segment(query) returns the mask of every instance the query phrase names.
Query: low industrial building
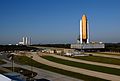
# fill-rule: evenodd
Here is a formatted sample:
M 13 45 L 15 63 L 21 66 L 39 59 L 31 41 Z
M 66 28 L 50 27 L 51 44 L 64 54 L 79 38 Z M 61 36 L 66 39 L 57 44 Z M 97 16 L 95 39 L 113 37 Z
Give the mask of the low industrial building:
M 83 49 L 81 50 L 88 49 L 101 49 L 105 48 L 105 45 L 101 43 L 95 43 L 93 44 L 91 43 L 87 44 L 71 44 L 71 48 L 78 49 Z

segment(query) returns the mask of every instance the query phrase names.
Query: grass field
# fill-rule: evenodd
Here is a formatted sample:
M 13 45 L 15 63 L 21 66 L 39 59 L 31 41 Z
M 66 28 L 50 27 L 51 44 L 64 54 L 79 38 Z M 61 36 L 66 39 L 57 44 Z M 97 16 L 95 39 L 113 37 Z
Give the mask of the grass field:
M 76 78 L 81 79 L 87 81 L 108 81 L 100 78 L 89 76 L 82 74 L 77 73 L 64 70 L 53 67 L 43 64 L 37 62 L 25 56 L 15 56 L 14 61 L 15 59 L 15 62 L 28 65 L 32 65 L 32 66 L 36 67 L 47 70 L 61 74 L 65 75 Z
M 42 56 L 42 58 L 46 59 L 50 61 L 51 61 L 62 64 L 70 66 L 79 67 L 77 68 L 82 68 L 95 71 L 107 73 L 109 74 L 120 75 L 120 69 L 118 69 L 106 67 L 94 65 L 82 63 L 71 61 L 58 58 L 51 56 Z
M 105 57 L 99 56 L 86 56 L 82 57 L 81 56 L 77 57 L 73 57 L 73 58 L 85 60 L 90 61 L 104 63 L 111 64 L 120 65 L 120 59 L 114 58 Z
M 109 55 L 120 56 L 120 54 L 114 53 L 115 54 L 111 53 L 104 53 L 98 52 L 94 52 L 94 54 L 106 55 Z

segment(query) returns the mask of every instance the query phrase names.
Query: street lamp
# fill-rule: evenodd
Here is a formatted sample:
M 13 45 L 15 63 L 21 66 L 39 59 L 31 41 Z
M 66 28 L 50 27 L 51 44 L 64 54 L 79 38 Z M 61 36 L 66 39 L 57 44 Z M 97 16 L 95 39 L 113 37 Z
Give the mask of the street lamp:
M 11 55 L 12 63 L 12 72 L 14 72 L 14 54 Z
M 31 58 L 31 72 L 33 72 L 32 61 L 33 56 L 29 57 Z M 33 73 L 31 73 L 31 79 L 33 77 Z

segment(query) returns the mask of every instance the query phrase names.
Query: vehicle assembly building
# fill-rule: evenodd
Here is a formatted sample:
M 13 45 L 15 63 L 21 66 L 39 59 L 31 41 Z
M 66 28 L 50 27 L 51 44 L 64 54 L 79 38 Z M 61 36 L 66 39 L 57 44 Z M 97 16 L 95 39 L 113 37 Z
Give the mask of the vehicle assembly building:
M 89 38 L 90 38 L 89 34 L 90 35 L 89 27 L 89 23 L 86 15 L 83 15 L 81 20 L 80 21 L 80 26 L 79 30 L 80 28 L 80 33 L 78 34 L 80 34 L 77 40 L 77 44 L 71 44 L 71 48 L 78 49 L 102 49 L 106 46 L 101 42 L 90 42 Z
M 31 45 L 31 38 L 29 37 L 30 38 L 26 37 L 23 37 L 21 42 L 19 42 L 19 45 Z

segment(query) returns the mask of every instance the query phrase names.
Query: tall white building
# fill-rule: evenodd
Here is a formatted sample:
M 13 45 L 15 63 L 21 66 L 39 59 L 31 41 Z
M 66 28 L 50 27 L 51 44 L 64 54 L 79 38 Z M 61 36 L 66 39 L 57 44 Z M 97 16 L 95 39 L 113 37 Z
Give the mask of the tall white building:
M 29 37 L 30 38 L 26 37 L 23 37 L 21 42 L 18 43 L 21 45 L 31 45 L 31 38 Z

